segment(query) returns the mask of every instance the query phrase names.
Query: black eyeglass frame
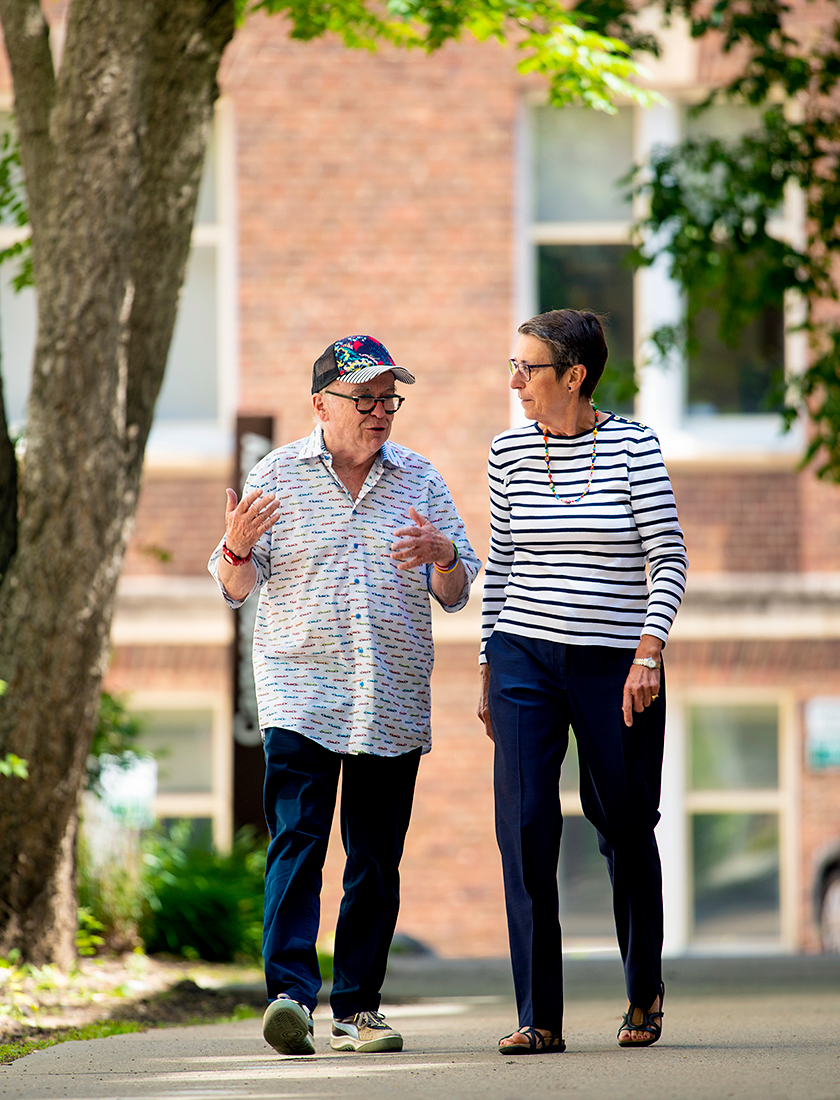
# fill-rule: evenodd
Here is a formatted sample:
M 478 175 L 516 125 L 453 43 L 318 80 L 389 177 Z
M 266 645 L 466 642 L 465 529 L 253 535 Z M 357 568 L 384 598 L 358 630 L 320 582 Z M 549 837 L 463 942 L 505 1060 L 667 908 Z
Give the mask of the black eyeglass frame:
M 323 392 L 334 396 L 353 401 L 360 415 L 367 415 L 375 410 L 376 405 L 381 403 L 383 406 L 383 410 L 386 415 L 393 415 L 398 411 L 405 399 L 403 395 L 391 394 L 377 398 L 369 394 L 364 394 L 356 396 L 341 394 L 334 391 L 324 390 Z M 373 403 L 370 408 L 359 409 L 359 401 L 372 401 Z M 392 409 L 387 409 L 384 402 L 393 402 L 397 402 L 396 408 Z
M 538 369 L 543 369 L 549 367 L 553 367 L 557 364 L 552 363 L 546 364 L 536 364 L 532 365 L 527 363 L 522 363 L 511 357 L 508 361 L 511 375 L 512 376 L 518 372 L 522 373 L 526 381 L 530 381 L 532 371 Z

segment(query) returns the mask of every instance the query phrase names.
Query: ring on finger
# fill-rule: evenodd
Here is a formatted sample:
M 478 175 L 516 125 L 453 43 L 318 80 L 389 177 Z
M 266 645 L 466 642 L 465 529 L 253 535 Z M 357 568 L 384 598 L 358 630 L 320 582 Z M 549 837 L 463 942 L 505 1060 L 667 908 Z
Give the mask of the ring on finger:
M 651 696 L 651 702 L 652 702 L 659 698 L 659 695 L 657 694 Z

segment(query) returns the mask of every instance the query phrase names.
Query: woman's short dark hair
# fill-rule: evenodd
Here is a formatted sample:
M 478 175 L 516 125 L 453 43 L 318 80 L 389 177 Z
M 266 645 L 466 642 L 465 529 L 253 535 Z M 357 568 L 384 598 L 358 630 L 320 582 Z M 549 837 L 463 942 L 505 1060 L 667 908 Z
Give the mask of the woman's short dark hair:
M 560 380 L 570 367 L 581 363 L 586 369 L 586 376 L 581 386 L 582 396 L 591 397 L 602 375 L 608 355 L 608 351 L 602 322 L 594 312 L 569 309 L 559 309 L 540 314 L 523 323 L 518 330 L 519 334 L 536 336 L 549 347 L 557 379 Z

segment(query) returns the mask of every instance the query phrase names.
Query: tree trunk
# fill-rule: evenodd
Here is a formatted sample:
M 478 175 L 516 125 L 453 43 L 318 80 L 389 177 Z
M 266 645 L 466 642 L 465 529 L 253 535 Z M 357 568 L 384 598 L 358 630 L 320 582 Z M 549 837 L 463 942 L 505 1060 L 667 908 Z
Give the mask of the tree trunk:
M 39 322 L 22 473 L 17 551 L 0 585 L 0 677 L 9 684 L 0 704 L 0 756 L 13 751 L 28 761 L 30 780 L 0 777 L 0 956 L 15 946 L 33 963 L 70 962 L 76 925 L 71 846 L 107 656 L 115 591 L 139 490 L 143 455 L 175 322 L 221 54 L 234 29 L 234 0 L 71 0 L 61 71 L 53 74 L 45 25 L 38 0 L 0 0 L 0 12 L 15 85 L 15 103 L 31 222 Z

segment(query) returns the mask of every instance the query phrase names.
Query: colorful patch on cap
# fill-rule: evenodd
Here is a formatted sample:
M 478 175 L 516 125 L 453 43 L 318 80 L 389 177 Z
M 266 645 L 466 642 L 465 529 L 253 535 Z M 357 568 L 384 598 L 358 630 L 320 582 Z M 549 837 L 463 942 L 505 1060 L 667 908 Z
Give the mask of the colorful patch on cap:
M 382 365 L 395 365 L 393 360 L 383 345 L 369 336 L 360 335 L 344 338 L 335 342 L 334 347 L 335 360 L 341 375 L 366 367 Z

